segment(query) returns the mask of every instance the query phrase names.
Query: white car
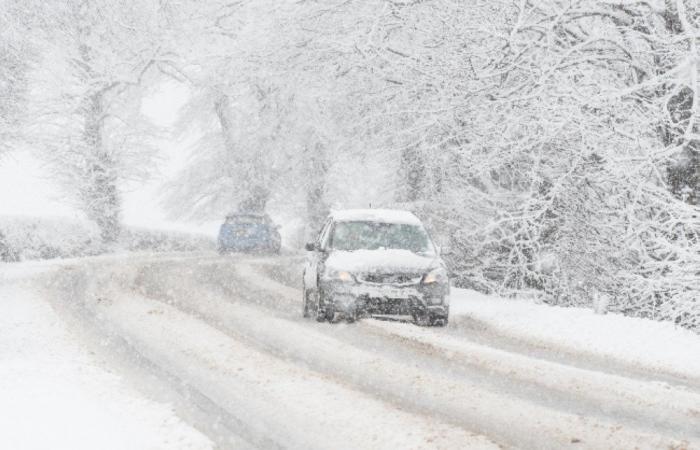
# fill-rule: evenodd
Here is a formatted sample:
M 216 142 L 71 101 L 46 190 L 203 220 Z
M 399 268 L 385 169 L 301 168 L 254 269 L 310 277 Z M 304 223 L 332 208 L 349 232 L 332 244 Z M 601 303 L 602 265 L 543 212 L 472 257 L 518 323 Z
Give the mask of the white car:
M 340 316 L 351 322 L 364 315 L 393 316 L 405 316 L 422 325 L 443 326 L 448 323 L 450 286 L 446 268 L 436 247 L 419 219 L 409 211 L 374 209 L 336 211 L 330 214 L 314 242 L 306 244 L 306 248 L 310 253 L 305 266 L 303 278 L 303 313 L 305 317 L 313 316 L 319 321 L 333 321 Z

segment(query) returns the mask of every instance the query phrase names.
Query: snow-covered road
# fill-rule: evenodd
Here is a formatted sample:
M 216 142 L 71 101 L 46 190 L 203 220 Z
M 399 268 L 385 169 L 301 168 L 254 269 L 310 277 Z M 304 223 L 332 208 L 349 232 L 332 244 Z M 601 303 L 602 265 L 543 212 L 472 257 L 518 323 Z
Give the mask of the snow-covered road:
M 576 357 L 576 351 L 566 353 L 498 337 L 465 326 L 468 314 L 445 329 L 422 328 L 405 323 L 364 320 L 352 325 L 319 323 L 301 318 L 298 260 L 292 257 L 269 258 L 225 257 L 197 254 L 190 255 L 128 256 L 65 262 L 49 271 L 33 270 L 31 282 L 84 344 L 106 367 L 122 376 L 153 401 L 171 403 L 178 415 L 222 448 L 564 448 L 700 448 L 700 378 L 647 370 L 628 362 Z

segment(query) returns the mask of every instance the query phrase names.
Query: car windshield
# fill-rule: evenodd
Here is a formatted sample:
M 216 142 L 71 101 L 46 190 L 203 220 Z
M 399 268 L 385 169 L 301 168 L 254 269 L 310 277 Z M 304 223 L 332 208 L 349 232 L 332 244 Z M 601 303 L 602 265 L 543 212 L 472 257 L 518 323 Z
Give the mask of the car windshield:
M 369 250 L 384 249 L 402 249 L 409 250 L 415 253 L 433 253 L 433 246 L 425 230 L 419 225 L 362 221 L 351 221 L 347 222 L 339 222 L 335 224 L 329 244 L 331 248 L 336 250 L 351 251 L 365 249 Z

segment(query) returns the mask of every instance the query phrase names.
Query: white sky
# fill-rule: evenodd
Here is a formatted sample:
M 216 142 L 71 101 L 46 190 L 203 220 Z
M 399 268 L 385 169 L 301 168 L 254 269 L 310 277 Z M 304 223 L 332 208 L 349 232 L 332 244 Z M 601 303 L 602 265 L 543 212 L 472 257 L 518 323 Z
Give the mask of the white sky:
M 65 197 L 57 185 L 49 177 L 49 170 L 27 150 L 6 154 L 0 162 L 0 215 L 55 216 L 74 218 L 84 217 Z M 204 232 L 210 234 L 216 233 L 218 223 L 199 224 L 174 222 L 167 219 L 159 201 L 159 190 L 163 183 L 184 165 L 188 155 L 189 141 L 164 140 L 158 144 L 159 150 L 159 165 L 153 178 L 147 182 L 127 189 L 123 194 L 123 219 L 125 224 L 149 228 Z M 161 83 L 160 87 L 142 101 L 142 112 L 155 124 L 162 127 L 169 127 L 173 125 L 180 109 L 188 99 L 189 91 L 185 85 L 172 81 Z
M 44 166 L 27 152 L 23 151 L 6 154 L 0 162 L 0 215 L 54 216 L 71 217 L 80 217 L 79 213 L 62 199 L 62 193 L 54 183 L 47 178 L 48 172 Z

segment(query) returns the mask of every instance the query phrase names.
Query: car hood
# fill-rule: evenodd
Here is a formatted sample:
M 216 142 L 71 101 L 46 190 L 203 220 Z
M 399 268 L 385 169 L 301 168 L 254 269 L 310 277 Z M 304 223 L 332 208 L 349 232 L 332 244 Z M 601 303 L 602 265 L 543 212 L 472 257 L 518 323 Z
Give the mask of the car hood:
M 419 255 L 408 250 L 390 249 L 374 250 L 338 251 L 332 251 L 325 262 L 326 268 L 333 270 L 346 271 L 353 273 L 390 273 L 394 272 L 407 273 L 423 273 L 431 269 L 441 266 L 440 259 L 435 255 Z

